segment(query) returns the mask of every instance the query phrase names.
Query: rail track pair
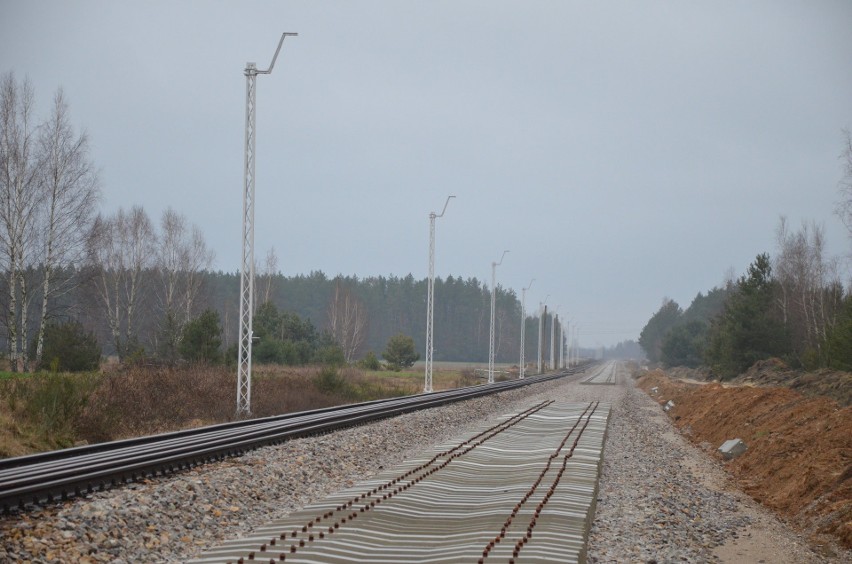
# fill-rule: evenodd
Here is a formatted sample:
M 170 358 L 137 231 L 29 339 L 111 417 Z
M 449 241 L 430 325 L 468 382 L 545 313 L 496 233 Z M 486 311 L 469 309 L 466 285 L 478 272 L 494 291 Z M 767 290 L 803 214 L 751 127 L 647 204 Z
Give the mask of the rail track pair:
M 23 510 L 35 505 L 60 501 L 128 483 L 149 477 L 167 474 L 233 456 L 262 446 L 280 443 L 295 438 L 319 434 L 408 412 L 495 393 L 575 374 L 584 370 L 585 365 L 556 373 L 441 392 L 436 392 L 257 419 L 244 420 L 189 430 L 72 448 L 0 460 L 0 510 L 6 513 Z

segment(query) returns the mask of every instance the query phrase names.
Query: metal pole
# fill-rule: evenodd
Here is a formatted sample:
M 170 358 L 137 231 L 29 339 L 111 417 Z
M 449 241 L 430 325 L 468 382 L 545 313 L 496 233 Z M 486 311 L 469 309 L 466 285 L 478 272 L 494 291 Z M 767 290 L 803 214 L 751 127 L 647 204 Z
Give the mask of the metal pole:
M 244 176 L 242 234 L 243 252 L 242 256 L 240 290 L 238 364 L 236 413 L 238 417 L 247 416 L 251 414 L 251 368 L 253 299 L 254 269 L 254 233 L 255 165 L 256 139 L 255 135 L 256 121 L 256 78 L 258 74 L 267 74 L 271 73 L 285 37 L 296 33 L 283 33 L 269 68 L 263 71 L 257 69 L 255 63 L 249 61 L 244 71 L 246 78 L 246 107 Z
M 551 322 L 550 341 L 550 362 L 549 366 L 552 371 L 556 368 L 555 361 L 555 329 L 558 322 L 558 311 L 561 307 L 561 304 L 554 309 L 554 316 Z
M 542 369 L 542 346 L 543 316 L 544 306 L 540 301 L 539 314 L 538 343 L 537 350 L 537 373 L 541 375 Z
M 569 360 L 569 364 L 572 360 L 573 361 L 573 365 L 571 366 L 577 366 L 577 360 L 574 355 L 574 336 L 573 331 L 575 331 L 575 327 L 572 327 L 571 330 L 572 331 L 571 336 L 571 347 L 568 349 L 571 353 Z
M 524 379 L 525 371 L 525 316 L 525 297 L 526 291 L 530 289 L 535 279 L 533 278 L 527 287 L 522 288 L 522 294 L 521 327 L 520 348 L 519 371 L 519 379 Z
M 573 338 L 572 334 L 573 330 L 573 326 L 569 324 L 568 339 L 568 366 L 570 369 L 573 365 Z
M 540 301 L 539 318 L 538 346 L 537 365 L 538 374 L 542 374 L 543 350 L 543 342 L 544 320 L 547 314 L 546 302 L 549 294 L 542 303 Z
M 575 362 L 575 366 L 579 364 L 579 326 L 575 324 L 574 331 L 574 346 Z
M 503 259 L 508 250 L 504 250 L 503 254 L 499 262 L 492 262 L 492 282 L 491 305 L 490 335 L 489 342 L 489 354 L 488 377 L 488 384 L 494 383 L 494 352 L 495 330 L 495 314 L 496 292 L 496 267 L 502 264 Z
M 565 368 L 571 368 L 571 338 L 572 322 L 570 319 L 565 322 L 566 329 L 565 332 L 565 345 L 564 343 L 565 351 Z
M 427 300 L 426 359 L 424 392 L 428 393 L 433 391 L 433 322 L 434 300 L 434 273 L 435 251 L 435 219 L 443 216 L 449 203 L 450 199 L 456 197 L 451 195 L 447 199 L 441 214 L 430 212 L 429 266 L 428 277 Z
M 574 345 L 574 341 L 573 332 L 576 329 L 573 327 L 571 327 L 571 331 L 569 333 L 570 338 L 569 355 L 569 367 L 575 365 L 574 360 L 574 353 L 573 349 Z
M 560 342 L 559 355 L 559 369 L 565 369 L 564 362 L 564 352 L 565 348 L 564 333 L 564 326 L 560 322 L 560 339 L 559 344 Z

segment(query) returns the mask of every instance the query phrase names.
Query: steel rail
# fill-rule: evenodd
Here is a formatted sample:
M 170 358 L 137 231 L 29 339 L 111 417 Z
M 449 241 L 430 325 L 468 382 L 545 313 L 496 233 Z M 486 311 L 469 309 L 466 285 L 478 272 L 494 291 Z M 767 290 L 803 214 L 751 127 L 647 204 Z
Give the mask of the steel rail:
M 581 562 L 595 497 L 610 406 L 599 402 L 558 403 L 551 399 L 509 415 L 470 436 L 453 439 L 345 490 L 333 494 L 294 513 L 259 526 L 246 536 L 231 539 L 196 556 L 191 564 L 222 563 L 240 564 L 252 561 L 350 564 L 354 562 L 393 563 L 411 561 L 439 564 L 455 562 L 514 562 L 523 551 L 525 562 Z
M 161 475 L 241 454 L 252 449 L 300 437 L 324 433 L 420 409 L 428 408 L 564 377 L 583 371 L 586 367 L 580 366 L 553 374 L 441 392 L 434 392 L 251 420 L 245 420 L 182 431 L 72 448 L 0 460 L 0 509 L 7 513 L 47 502 L 62 500 L 151 476 Z
M 326 531 L 330 535 L 342 529 L 347 523 L 351 523 L 358 515 L 375 507 L 379 504 L 405 492 L 423 480 L 446 468 L 451 462 L 477 448 L 496 436 L 553 403 L 552 400 L 542 402 L 499 423 L 435 455 L 427 461 L 393 478 L 389 479 L 367 491 L 341 502 L 333 509 L 312 516 L 307 522 L 277 533 L 257 549 L 261 553 L 266 552 L 268 547 L 275 547 L 278 542 L 281 546 L 279 550 L 293 554 L 307 544 L 326 538 Z M 250 552 L 248 558 L 254 561 L 256 553 Z M 292 543 L 289 548 L 285 547 L 289 538 Z

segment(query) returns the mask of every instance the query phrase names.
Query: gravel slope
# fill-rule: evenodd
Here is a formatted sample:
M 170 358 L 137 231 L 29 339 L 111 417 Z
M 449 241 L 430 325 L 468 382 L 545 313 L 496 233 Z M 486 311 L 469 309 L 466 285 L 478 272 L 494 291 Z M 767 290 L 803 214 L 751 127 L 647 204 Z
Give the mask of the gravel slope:
M 0 518 L 0 561 L 69 562 L 179 562 L 221 542 L 394 465 L 423 448 L 467 433 L 472 427 L 535 402 L 551 398 L 572 401 L 602 400 L 613 403 L 600 492 L 588 552 L 590 562 L 667 562 L 671 561 L 786 562 L 823 562 L 798 537 L 730 487 L 716 463 L 683 441 L 673 430 L 657 405 L 623 377 L 620 386 L 582 385 L 575 379 L 538 384 L 527 388 L 411 414 L 319 437 L 291 441 L 282 446 L 263 448 L 236 459 L 202 467 L 165 479 L 156 479 L 19 516 Z M 760 542 L 742 543 L 754 537 Z
M 804 539 L 778 520 L 774 515 L 737 489 L 718 462 L 690 444 L 678 434 L 658 404 L 629 381 L 619 405 L 614 405 L 609 427 L 595 519 L 590 532 L 589 562 L 712 562 L 755 563 L 851 562 L 849 553 L 832 559 L 813 552 Z

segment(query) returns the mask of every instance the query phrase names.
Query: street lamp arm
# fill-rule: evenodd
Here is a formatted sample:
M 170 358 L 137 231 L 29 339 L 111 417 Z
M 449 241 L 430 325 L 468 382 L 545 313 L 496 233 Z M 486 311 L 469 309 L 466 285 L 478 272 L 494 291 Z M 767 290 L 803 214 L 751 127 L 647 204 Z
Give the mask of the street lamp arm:
M 267 70 L 257 70 L 256 73 L 259 74 L 270 74 L 272 71 L 282 46 L 284 40 L 286 36 L 298 36 L 298 33 L 284 32 L 281 37 L 278 45 L 270 65 Z
M 449 195 L 447 199 L 444 206 L 442 211 L 441 214 L 435 216 L 438 217 L 442 217 L 444 214 L 447 208 L 450 201 L 450 199 L 457 197 L 453 195 Z
M 504 250 L 500 260 L 499 262 L 493 263 L 496 266 L 500 266 L 502 263 L 506 253 L 511 252 L 508 250 Z

